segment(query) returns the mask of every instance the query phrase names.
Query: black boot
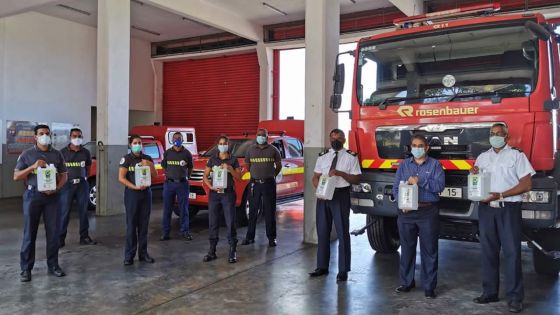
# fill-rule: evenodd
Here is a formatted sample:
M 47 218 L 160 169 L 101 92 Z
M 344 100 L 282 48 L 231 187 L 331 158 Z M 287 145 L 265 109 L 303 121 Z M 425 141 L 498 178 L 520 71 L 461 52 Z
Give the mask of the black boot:
M 231 263 L 235 263 L 237 262 L 236 253 L 237 241 L 234 241 L 231 245 L 230 243 L 229 255 L 228 262 Z
M 217 240 L 210 240 L 210 247 L 207 255 L 204 256 L 203 261 L 206 262 L 208 262 L 217 259 L 216 250 Z

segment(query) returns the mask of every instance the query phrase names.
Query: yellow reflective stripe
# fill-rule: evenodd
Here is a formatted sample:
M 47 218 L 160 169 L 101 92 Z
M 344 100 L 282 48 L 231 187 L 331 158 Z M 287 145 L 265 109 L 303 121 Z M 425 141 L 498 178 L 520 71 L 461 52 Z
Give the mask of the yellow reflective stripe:
M 471 165 L 464 160 L 451 160 L 451 161 L 458 169 L 463 170 L 469 170 L 471 169 Z
M 243 173 L 242 180 L 249 180 L 251 178 L 250 173 L 251 172 L 246 172 L 244 175 Z
M 368 168 L 373 164 L 374 160 L 363 160 L 362 163 L 362 168 Z
M 160 165 L 162 164 L 155 164 L 154 166 L 156 170 L 160 170 L 164 168 Z
M 392 163 L 399 161 L 395 159 L 391 159 L 393 160 L 386 160 L 378 167 L 383 169 L 392 168 Z
M 291 175 L 300 174 L 304 173 L 304 167 L 298 167 L 294 168 L 283 168 L 282 171 L 282 175 Z

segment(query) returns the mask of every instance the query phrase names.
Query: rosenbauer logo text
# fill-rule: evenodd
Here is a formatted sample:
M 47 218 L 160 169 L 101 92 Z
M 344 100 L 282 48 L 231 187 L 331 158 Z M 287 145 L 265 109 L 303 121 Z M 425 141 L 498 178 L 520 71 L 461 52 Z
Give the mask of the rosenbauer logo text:
M 398 107 L 397 113 L 402 117 L 416 117 L 439 116 L 462 115 L 475 115 L 478 111 L 478 107 L 455 108 L 451 108 L 447 106 L 445 108 L 431 109 L 419 109 L 415 110 L 412 106 L 406 105 Z

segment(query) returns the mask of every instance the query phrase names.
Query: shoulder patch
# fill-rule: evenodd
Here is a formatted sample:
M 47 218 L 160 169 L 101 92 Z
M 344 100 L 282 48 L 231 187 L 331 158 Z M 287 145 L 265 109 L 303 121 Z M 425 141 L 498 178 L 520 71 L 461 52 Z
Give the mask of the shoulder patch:
M 319 156 L 322 156 L 329 152 L 329 149 L 327 149 L 319 153 Z
M 120 165 L 123 165 L 125 162 L 125 157 L 122 157 L 120 161 Z
M 357 153 L 350 150 L 346 150 L 347 152 L 348 153 L 353 156 L 357 156 Z

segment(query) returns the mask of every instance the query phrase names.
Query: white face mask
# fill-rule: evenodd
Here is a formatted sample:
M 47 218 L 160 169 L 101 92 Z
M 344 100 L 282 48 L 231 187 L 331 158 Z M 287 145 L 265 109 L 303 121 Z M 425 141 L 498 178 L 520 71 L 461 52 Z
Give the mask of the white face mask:
M 51 143 L 51 139 L 49 135 L 42 135 L 37 138 L 37 140 L 38 144 L 43 145 L 50 145 Z
M 71 142 L 74 146 L 79 146 L 83 143 L 83 139 L 81 138 L 73 138 L 72 137 Z

